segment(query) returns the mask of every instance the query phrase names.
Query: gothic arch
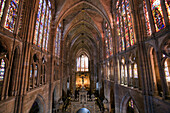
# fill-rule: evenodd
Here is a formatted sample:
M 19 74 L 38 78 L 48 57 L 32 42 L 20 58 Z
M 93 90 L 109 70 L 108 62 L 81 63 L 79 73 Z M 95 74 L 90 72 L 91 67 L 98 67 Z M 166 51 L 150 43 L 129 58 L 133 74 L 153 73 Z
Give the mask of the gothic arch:
M 52 95 L 52 109 L 55 113 L 59 108 L 59 104 L 60 94 L 60 89 L 59 84 L 56 84 L 53 90 Z
M 134 109 L 136 112 L 134 113 L 139 113 L 137 105 L 136 105 L 134 100 L 130 94 L 128 93 L 130 92 L 126 93 L 126 94 L 122 99 L 121 103 L 120 104 L 120 113 L 127 113 L 127 105 L 129 100 L 132 99 L 134 102 Z
M 44 100 L 42 96 L 38 94 L 32 105 L 35 105 L 33 104 L 37 103 L 39 108 L 38 107 L 39 111 L 38 113 L 46 113 L 46 105 Z M 32 106 L 29 111 L 29 113 L 31 109 L 32 111 L 33 106 Z
M 149 71 L 151 79 L 152 88 L 153 92 L 152 93 L 156 95 L 163 96 L 163 92 L 161 80 L 160 75 L 158 64 L 157 56 L 157 52 L 155 47 L 151 45 L 149 45 L 146 47 L 150 49 L 147 50 L 147 54 L 148 58 L 147 58 L 149 65 L 150 70 Z

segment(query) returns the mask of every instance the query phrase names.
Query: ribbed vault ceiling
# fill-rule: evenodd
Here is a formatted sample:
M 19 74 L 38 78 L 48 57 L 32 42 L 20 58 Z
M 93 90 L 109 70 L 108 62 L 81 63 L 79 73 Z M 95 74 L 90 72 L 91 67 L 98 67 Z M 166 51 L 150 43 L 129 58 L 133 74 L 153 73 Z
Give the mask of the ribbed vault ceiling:
M 109 21 L 112 21 L 111 10 L 111 0 L 55 0 L 55 21 L 56 27 L 60 24 L 58 23 L 63 23 L 63 27 L 64 29 L 63 33 L 64 45 L 63 52 L 68 54 L 69 53 L 76 57 L 76 56 L 82 54 L 80 53 L 85 53 L 89 55 L 90 56 L 94 54 L 99 48 L 99 43 L 103 44 L 102 43 L 103 29 L 102 25 L 104 21 L 108 23 L 111 27 Z

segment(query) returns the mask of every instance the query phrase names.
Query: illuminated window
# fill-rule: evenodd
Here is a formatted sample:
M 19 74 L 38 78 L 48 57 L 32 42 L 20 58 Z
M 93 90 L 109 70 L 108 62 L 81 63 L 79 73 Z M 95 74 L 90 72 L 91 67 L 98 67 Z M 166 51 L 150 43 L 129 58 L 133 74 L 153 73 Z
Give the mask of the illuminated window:
M 36 63 L 34 71 L 34 75 L 35 81 L 34 79 L 34 84 L 37 85 L 38 72 L 38 65 Z
M 121 84 L 126 84 L 127 82 L 127 68 L 125 64 L 125 60 L 124 57 L 121 61 Z
M 170 65 L 168 61 L 170 60 L 167 58 L 164 63 L 164 70 L 167 82 L 170 82 Z
M 30 78 L 32 78 L 32 73 L 33 75 L 32 70 L 32 66 L 31 64 L 30 71 Z
M 135 42 L 133 28 L 132 23 L 131 10 L 129 4 L 129 0 L 122 0 L 120 3 L 118 0 L 116 6 L 117 10 L 117 14 L 116 14 L 118 30 L 118 37 L 119 51 L 122 51 L 129 47 L 134 45 Z
M 145 22 L 147 34 L 149 37 L 151 34 L 151 28 L 149 18 L 148 12 L 146 4 L 146 2 L 147 1 L 143 0 L 143 8 L 145 20 Z
M 105 32 L 104 30 L 105 34 L 105 38 L 106 52 L 106 58 L 107 58 L 112 55 L 113 55 L 113 47 L 111 34 L 110 27 L 109 28 L 107 23 L 105 23 Z
M 134 67 L 133 71 L 134 69 L 134 78 L 138 78 L 137 65 L 135 62 Z
M 160 0 L 150 0 L 152 13 L 154 20 L 156 31 L 157 32 L 164 28 L 165 26 L 165 24 L 163 14 Z
M 134 108 L 134 103 L 132 99 L 130 99 L 129 104 L 128 102 L 129 107 Z
M 60 50 L 61 46 L 60 48 L 61 38 L 61 24 L 59 24 L 59 26 L 57 28 L 56 34 L 55 47 L 55 54 L 58 58 L 60 55 Z
M 165 3 L 168 15 L 169 21 L 170 24 L 170 0 L 165 0 Z
M 30 69 L 29 82 L 29 88 L 32 88 L 33 86 L 33 66 L 31 64 Z
M 132 86 L 133 84 L 133 80 L 132 67 L 130 63 L 129 66 L 129 85 Z
M 0 81 L 1 83 L 4 79 L 5 71 L 5 63 L 4 59 L 0 59 Z
M 0 3 L 0 20 L 1 20 L 3 13 L 5 5 L 6 0 L 1 0 Z
M 19 4 L 19 0 L 11 0 L 9 6 L 7 13 L 5 22 L 5 26 L 4 27 L 9 30 L 12 31 L 14 30 L 15 22 L 16 24 L 17 15 Z
M 127 84 L 127 66 L 125 64 L 125 79 L 124 77 L 125 81 L 124 84 Z
M 81 55 L 81 56 L 77 58 L 77 71 L 83 71 L 81 72 L 88 71 L 88 61 L 89 63 L 88 58 L 86 55 Z
M 39 47 L 43 49 L 41 50 L 45 50 L 47 51 L 48 40 L 49 38 L 50 25 L 51 17 L 51 5 L 49 0 L 48 1 L 48 3 L 46 3 L 46 0 L 40 0 L 39 3 L 37 16 L 36 23 L 35 27 L 34 36 L 33 44 L 38 46 Z

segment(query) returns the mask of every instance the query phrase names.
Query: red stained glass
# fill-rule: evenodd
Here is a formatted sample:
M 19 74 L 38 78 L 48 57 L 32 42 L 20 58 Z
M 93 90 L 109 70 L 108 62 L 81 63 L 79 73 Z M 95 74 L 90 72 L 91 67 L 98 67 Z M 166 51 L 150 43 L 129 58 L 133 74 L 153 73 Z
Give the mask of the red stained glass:
M 39 34 L 38 30 L 39 32 L 40 19 L 42 6 L 42 0 L 40 0 L 39 3 L 39 5 L 37 17 L 35 29 L 34 36 L 33 44 L 35 44 L 36 46 L 38 39 L 38 32 Z
M 9 3 L 9 8 L 7 14 L 5 22 L 5 26 L 4 27 L 9 30 L 12 31 L 14 30 L 14 28 L 17 17 L 18 8 L 19 4 L 19 0 L 11 0 L 10 5 Z
M 46 0 L 44 0 L 43 7 L 41 15 L 41 19 L 40 26 L 39 34 L 38 47 L 41 47 L 42 45 L 43 32 L 44 24 L 45 15 L 46 9 Z
M 145 0 L 143 0 L 143 8 L 144 12 L 145 22 L 147 34 L 149 37 L 151 34 L 151 28 L 149 18 L 148 12 Z
M 152 13 L 154 20 L 156 31 L 157 32 L 164 28 L 165 28 L 165 24 L 163 14 L 161 5 L 160 0 L 150 0 Z

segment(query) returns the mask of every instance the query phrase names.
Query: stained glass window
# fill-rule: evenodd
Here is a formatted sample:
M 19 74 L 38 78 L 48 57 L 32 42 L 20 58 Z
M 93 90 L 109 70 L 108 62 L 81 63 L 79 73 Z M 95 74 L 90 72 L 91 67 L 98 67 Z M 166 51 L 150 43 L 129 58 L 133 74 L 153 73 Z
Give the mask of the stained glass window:
M 42 38 L 43 34 L 44 21 L 45 17 L 46 5 L 46 0 L 44 0 L 43 5 L 42 11 L 41 14 L 41 18 L 40 27 L 39 34 L 38 47 L 41 47 L 42 42 L 41 44 L 42 41 L 43 36 Z
M 38 65 L 36 63 L 34 71 L 34 75 L 35 81 L 34 79 L 34 84 L 37 85 L 37 81 L 38 71 Z
M 35 29 L 34 36 L 33 44 L 37 45 L 35 44 L 37 44 L 39 29 L 40 21 L 41 17 L 41 13 L 42 5 L 43 1 L 41 0 L 39 2 L 39 6 L 37 16 Z
M 127 84 L 127 66 L 125 64 L 125 84 Z
M 132 68 L 132 64 L 129 64 L 129 85 L 132 86 L 133 84 L 133 77 Z
M 170 0 L 165 0 L 165 3 L 168 15 L 169 21 L 170 24 Z
M 61 46 L 60 48 L 61 42 L 61 30 L 59 33 L 58 46 L 57 56 L 60 57 L 60 50 Z
M 143 0 L 143 8 L 145 20 L 145 22 L 147 34 L 149 37 L 151 34 L 151 28 L 149 18 L 148 12 L 146 4 L 146 2 L 147 1 Z
M 85 71 L 88 71 L 88 57 L 83 58 L 85 59 L 85 67 L 84 65 Z
M 113 55 L 113 46 L 112 42 L 113 44 L 112 39 L 110 28 L 106 22 L 105 24 L 105 32 L 104 30 L 105 34 L 105 38 L 106 52 L 106 58 L 107 58 L 112 55 Z
M 79 68 L 81 68 L 80 63 L 80 58 L 81 57 L 77 58 L 77 71 L 78 71 L 82 70 Z
M 38 46 L 39 47 L 43 48 L 41 49 L 47 51 L 47 48 L 49 36 L 50 27 L 51 17 L 51 9 L 50 11 L 51 5 L 49 0 L 48 1 L 48 3 L 46 3 L 46 0 L 40 0 L 39 3 L 37 17 L 36 22 L 34 35 L 33 44 Z
M 49 35 L 50 29 L 51 17 L 51 10 L 49 10 L 48 23 L 47 36 L 46 41 L 46 45 L 45 49 L 47 52 L 48 42 L 49 37 L 50 33 Z
M 105 39 L 106 49 L 106 58 L 110 57 L 109 56 L 109 47 L 107 38 Z
M 170 66 L 168 64 L 168 59 L 166 59 L 164 63 L 164 70 L 167 82 L 170 82 L 170 72 L 169 69 L 170 71 Z
M 80 71 L 85 72 L 83 71 L 88 71 L 88 57 L 85 55 L 81 55 L 81 56 L 77 58 L 77 71 Z
M 129 104 L 129 107 L 134 108 L 134 103 L 132 99 L 130 99 L 129 102 L 128 106 Z
M 110 29 L 108 29 L 108 33 L 109 45 L 109 51 L 111 53 L 109 53 L 111 57 L 113 54 L 113 45 L 111 33 Z
M 125 75 L 126 77 L 125 72 L 125 60 L 124 57 L 121 61 L 121 84 L 124 84 L 125 82 Z
M 152 13 L 154 20 L 156 31 L 157 32 L 164 28 L 165 26 L 165 24 L 163 14 L 160 0 L 150 0 Z
M 4 59 L 1 59 L 0 62 L 0 82 L 4 80 L 5 70 L 5 63 Z
M 10 5 L 9 3 L 9 8 L 8 9 L 6 18 L 5 22 L 5 26 L 4 27 L 9 30 L 12 31 L 14 30 L 15 22 L 17 18 L 18 7 L 19 5 L 19 0 L 11 0 Z
M 132 68 L 130 63 L 129 68 L 129 78 L 132 78 Z
M 59 28 L 58 26 L 57 30 L 55 42 L 55 55 L 57 55 L 58 45 L 59 33 Z
M 118 39 L 119 43 L 118 49 L 120 52 L 122 47 L 121 40 L 121 36 L 120 27 L 119 18 L 118 14 L 116 15 L 117 19 L 117 31 L 118 37 L 119 41 Z
M 124 84 L 124 74 L 125 70 L 124 72 L 124 66 L 122 64 L 121 69 L 121 84 Z
M 37 77 L 38 73 L 38 66 L 36 64 L 34 72 L 34 77 Z
M 117 20 L 117 24 L 118 28 L 117 27 L 118 37 L 119 51 L 122 51 L 129 47 L 134 45 L 135 42 L 133 29 L 132 22 L 131 12 L 129 4 L 129 0 L 122 0 L 121 2 L 117 1 L 116 8 L 117 8 L 117 12 L 116 16 Z
M 109 24 L 105 23 L 105 32 L 104 30 L 105 34 L 105 40 L 106 52 L 106 58 L 110 57 L 109 56 L 109 47 L 108 36 L 107 32 L 108 28 L 107 30 L 108 26 L 108 25 Z
M 134 78 L 138 78 L 137 65 L 135 62 L 134 67 L 133 71 L 134 69 Z
M 32 78 L 32 69 L 33 69 L 31 64 L 30 69 L 30 78 Z
M 0 0 L 0 20 L 1 20 L 3 13 L 5 5 L 6 0 Z
M 59 26 L 57 28 L 56 35 L 55 48 L 55 54 L 58 58 L 60 55 L 60 50 L 61 36 L 61 24 L 59 24 Z

